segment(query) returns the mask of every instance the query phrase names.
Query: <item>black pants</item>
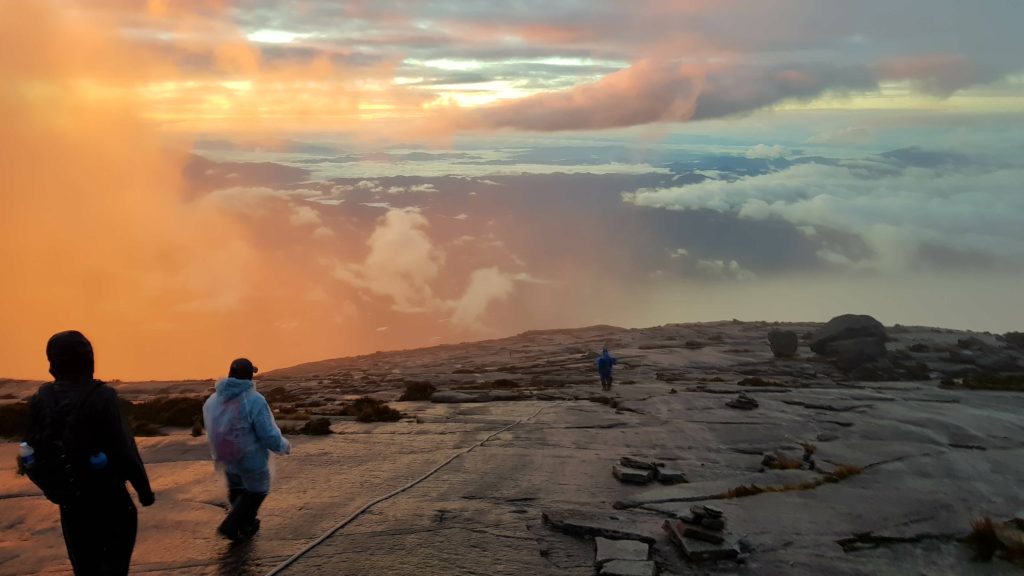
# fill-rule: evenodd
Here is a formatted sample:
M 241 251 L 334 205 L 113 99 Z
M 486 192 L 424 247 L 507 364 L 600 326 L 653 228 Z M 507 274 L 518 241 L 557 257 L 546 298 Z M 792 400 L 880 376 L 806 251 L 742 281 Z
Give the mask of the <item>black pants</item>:
M 241 477 L 235 474 L 227 473 L 228 489 L 228 498 L 231 505 L 230 512 L 220 526 L 220 532 L 230 535 L 235 535 L 251 529 L 255 523 L 259 509 L 267 494 L 263 493 L 249 492 L 245 488 Z
M 137 511 L 127 491 L 122 488 L 122 492 L 100 497 L 88 497 L 82 503 L 60 507 L 61 525 L 67 551 L 76 576 L 127 576 L 136 539 L 137 525 Z

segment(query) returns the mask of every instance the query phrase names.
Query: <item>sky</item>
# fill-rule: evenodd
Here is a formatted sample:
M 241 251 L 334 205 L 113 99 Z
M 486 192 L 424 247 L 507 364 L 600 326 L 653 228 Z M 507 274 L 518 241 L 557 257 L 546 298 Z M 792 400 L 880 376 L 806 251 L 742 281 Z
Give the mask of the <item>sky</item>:
M 722 319 L 820 321 L 845 312 L 870 313 L 886 323 L 920 324 L 1000 332 L 1024 329 L 1018 291 L 1024 277 L 1024 35 L 1024 4 L 1016 0 L 786 0 L 490 1 L 43 0 L 5 3 L 0 11 L 0 175 L 0 376 L 46 379 L 45 341 L 55 331 L 78 328 L 95 342 L 98 376 L 112 380 L 220 377 L 233 357 L 248 356 L 264 370 L 332 357 L 499 337 L 530 329 L 609 324 L 631 327 Z

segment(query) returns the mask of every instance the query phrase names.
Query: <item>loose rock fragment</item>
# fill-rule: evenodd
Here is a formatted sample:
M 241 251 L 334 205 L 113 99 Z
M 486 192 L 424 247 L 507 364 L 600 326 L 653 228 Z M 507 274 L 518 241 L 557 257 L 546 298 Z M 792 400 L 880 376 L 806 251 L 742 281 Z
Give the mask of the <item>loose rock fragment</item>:
M 678 521 L 666 521 L 663 525 L 663 529 L 669 533 L 670 538 L 688 560 L 692 562 L 698 562 L 729 559 L 736 559 L 740 553 L 735 546 L 723 542 L 718 544 L 695 539 L 684 536 L 685 530 L 691 530 Z
M 632 468 L 616 465 L 612 467 L 613 475 L 622 482 L 626 483 L 646 485 L 653 481 L 655 476 L 655 471 L 650 469 L 644 469 Z
M 759 407 L 759 403 L 754 399 L 744 393 L 740 393 L 737 398 L 730 401 L 725 405 L 731 408 L 745 410 L 752 410 Z

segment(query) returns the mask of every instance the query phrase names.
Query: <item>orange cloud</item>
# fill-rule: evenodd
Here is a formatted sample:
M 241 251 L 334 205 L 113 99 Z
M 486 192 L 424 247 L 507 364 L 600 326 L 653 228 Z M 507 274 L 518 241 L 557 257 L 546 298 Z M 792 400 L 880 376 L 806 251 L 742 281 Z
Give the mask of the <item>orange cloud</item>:
M 0 113 L 5 125 L 0 134 L 0 171 L 5 178 L 0 216 L 0 269 L 5 272 L 0 288 L 0 365 L 5 376 L 46 377 L 44 345 L 49 334 L 68 328 L 80 329 L 96 342 L 99 376 L 126 378 L 217 376 L 234 356 L 247 354 L 271 367 L 343 353 L 352 345 L 362 322 L 349 300 L 350 290 L 330 279 L 329 270 L 311 254 L 331 252 L 310 231 L 311 214 L 301 212 L 299 225 L 291 225 L 284 211 L 280 224 L 265 231 L 252 230 L 252 216 L 229 211 L 217 202 L 186 202 L 182 172 L 188 156 L 168 149 L 168 142 L 146 118 L 147 97 L 130 88 L 169 64 L 146 51 L 125 50 L 114 30 L 94 21 L 83 27 L 78 15 L 40 2 L 7 5 L 0 27 L 6 46 L 0 53 L 0 74 L 6 79 L 0 93 Z M 282 229 L 309 238 L 270 250 L 268 239 Z M 317 299 L 302 296 L 316 291 Z

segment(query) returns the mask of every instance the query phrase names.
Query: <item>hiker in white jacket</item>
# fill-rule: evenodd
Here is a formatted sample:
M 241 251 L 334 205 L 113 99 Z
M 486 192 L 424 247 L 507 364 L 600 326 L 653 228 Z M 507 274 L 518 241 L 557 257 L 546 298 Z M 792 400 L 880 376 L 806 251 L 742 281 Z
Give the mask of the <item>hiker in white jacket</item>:
M 238 358 L 231 363 L 228 377 L 217 382 L 215 392 L 206 402 L 203 409 L 204 421 L 215 465 L 226 473 L 230 511 L 217 531 L 231 541 L 251 537 L 259 528 L 258 511 L 270 488 L 269 452 L 288 454 L 291 447 L 277 426 L 266 399 L 254 388 L 253 377 L 258 370 L 248 359 Z

